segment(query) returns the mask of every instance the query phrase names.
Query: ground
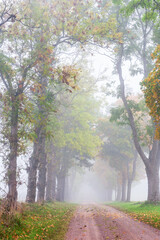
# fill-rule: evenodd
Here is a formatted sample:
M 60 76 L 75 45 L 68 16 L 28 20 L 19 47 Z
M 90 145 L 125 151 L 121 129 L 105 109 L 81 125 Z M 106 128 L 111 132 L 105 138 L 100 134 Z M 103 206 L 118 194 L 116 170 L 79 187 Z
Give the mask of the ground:
M 136 221 L 130 217 L 123 213 L 109 206 L 92 204 L 93 205 L 81 205 L 77 210 L 70 224 L 65 240 L 107 240 L 105 239 L 114 240 L 160 240 L 160 231 L 146 224 Z

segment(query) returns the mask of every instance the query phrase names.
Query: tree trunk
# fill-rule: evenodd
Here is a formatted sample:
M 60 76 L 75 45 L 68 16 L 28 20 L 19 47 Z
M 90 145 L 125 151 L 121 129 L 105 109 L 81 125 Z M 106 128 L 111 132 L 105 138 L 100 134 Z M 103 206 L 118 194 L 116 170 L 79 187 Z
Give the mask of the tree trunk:
M 122 196 L 121 201 L 126 201 L 126 191 L 127 183 L 126 174 L 124 170 L 122 173 Z
M 56 175 L 55 171 L 52 175 L 52 183 L 51 196 L 52 200 L 55 200 L 56 198 Z
M 60 173 L 57 178 L 57 193 L 56 200 L 62 202 L 64 201 L 64 197 L 65 185 L 65 177 L 63 173 Z
M 46 139 L 45 122 L 47 118 L 46 116 L 47 116 L 46 108 L 41 99 L 45 96 L 46 87 L 47 83 L 47 81 L 42 74 L 40 80 L 39 78 L 39 83 L 41 87 L 39 94 L 39 97 L 37 101 L 37 105 L 39 117 L 37 122 L 36 125 L 35 131 L 37 138 L 35 139 L 33 153 L 31 158 L 30 159 L 30 163 L 28 181 L 28 185 L 27 196 L 26 200 L 29 202 L 35 202 L 36 194 L 37 173 L 38 170 L 38 183 L 37 185 L 38 189 L 38 193 L 37 200 L 40 201 L 44 201 L 45 194 L 46 178 L 46 168 L 47 160 L 46 162 L 45 143 Z
M 26 200 L 28 202 L 33 203 L 35 202 L 36 194 L 37 175 L 38 163 L 39 163 L 38 154 L 38 143 L 36 142 L 34 142 L 33 151 L 31 158 L 29 160 L 28 177 L 27 195 Z
M 49 161 L 47 164 L 47 175 L 46 190 L 46 199 L 47 201 L 51 201 L 55 200 L 55 196 L 56 180 L 55 167 L 53 163 L 51 162 L 53 161 Z
M 147 200 L 151 202 L 155 202 L 159 201 L 159 166 L 160 158 L 159 154 L 160 150 L 160 141 L 154 140 L 151 151 L 150 150 L 149 159 L 149 165 L 146 165 L 146 171 L 148 182 L 148 196 Z
M 116 197 L 116 201 L 120 201 L 121 200 L 122 192 L 122 187 L 120 183 L 118 183 L 117 186 L 117 192 Z
M 127 189 L 127 202 L 130 202 L 131 197 L 131 193 L 132 181 L 131 179 L 128 180 Z
M 45 136 L 43 126 L 36 124 L 40 126 L 38 126 L 35 131 L 37 137 L 35 140 L 33 148 L 33 152 L 31 157 L 29 161 L 30 165 L 28 171 L 28 181 L 27 194 L 26 201 L 29 202 L 35 202 L 36 198 L 36 188 L 38 184 L 38 198 L 37 196 L 38 201 L 44 201 L 45 192 L 46 180 L 46 162 L 45 143 Z M 39 176 L 37 185 L 37 173 L 38 169 L 39 171 L 38 177 Z
M 66 147 L 64 147 L 61 151 L 60 155 L 61 157 L 61 161 L 59 163 L 59 170 L 56 172 L 58 172 L 57 177 L 57 198 L 55 198 L 59 201 L 64 201 L 65 193 L 66 178 L 68 171 L 68 162 L 70 158 L 70 153 L 68 152 Z
M 18 141 L 18 118 L 19 100 L 14 96 L 12 96 L 11 116 L 11 129 L 9 141 L 10 145 L 9 165 L 8 168 L 8 185 L 7 204 L 7 211 L 11 211 L 12 208 L 13 210 L 16 208 L 17 194 L 17 181 L 16 177 L 17 171 L 17 159 Z
M 127 165 L 127 173 L 128 177 L 127 192 L 127 202 L 130 202 L 131 198 L 131 195 L 132 183 L 135 178 L 136 170 L 136 166 L 138 155 L 137 151 L 136 150 L 135 148 L 133 151 L 134 156 L 132 168 L 132 172 L 130 173 L 129 165 Z
M 56 156 L 56 151 L 54 145 L 52 141 L 50 141 L 50 142 L 47 146 L 47 151 L 46 149 L 47 155 L 47 173 L 46 190 L 46 200 L 49 201 L 54 201 L 56 198 L 56 173 L 58 165 L 58 162 Z
M 122 178 L 120 173 L 118 173 L 117 180 L 116 193 L 116 199 L 114 200 L 119 201 L 121 200 L 122 192 Z
M 45 194 L 46 180 L 46 171 L 47 173 L 46 168 L 47 162 L 46 158 L 45 145 L 46 140 L 45 133 L 44 129 L 42 129 L 42 132 L 39 139 L 39 164 L 38 171 L 39 169 L 38 176 L 38 182 L 37 186 L 38 188 L 38 192 L 37 201 L 39 202 L 43 202 L 45 198 Z
M 40 117 L 40 123 L 41 129 L 38 141 L 39 143 L 39 153 L 38 178 L 38 185 L 37 183 L 38 192 L 37 201 L 42 202 L 44 201 L 45 197 L 46 179 L 47 167 L 47 163 L 46 146 L 46 130 L 45 128 L 47 124 L 47 120 L 49 115 L 49 110 L 44 103 L 44 98 L 47 102 L 46 98 L 47 94 L 46 90 L 47 86 L 47 79 L 45 76 L 44 71 L 45 73 L 43 66 L 44 68 L 43 60 L 42 63 L 42 67 L 41 78 L 39 79 L 39 83 L 41 87 L 40 94 L 39 92 L 38 106 Z
M 69 186 L 70 188 L 69 183 L 69 176 L 66 176 L 65 181 L 65 185 L 64 198 L 65 201 L 69 201 L 70 196 L 69 195 L 69 190 L 70 192 Z
M 148 183 L 148 201 L 153 202 L 158 202 L 159 200 L 159 168 L 158 166 L 154 166 L 154 167 L 149 168 L 151 169 L 146 168 L 147 177 Z
M 72 167 L 70 173 L 68 177 L 69 182 L 68 183 L 68 190 L 69 200 L 72 200 L 73 194 L 74 196 L 75 184 L 76 175 L 77 173 L 76 168 Z

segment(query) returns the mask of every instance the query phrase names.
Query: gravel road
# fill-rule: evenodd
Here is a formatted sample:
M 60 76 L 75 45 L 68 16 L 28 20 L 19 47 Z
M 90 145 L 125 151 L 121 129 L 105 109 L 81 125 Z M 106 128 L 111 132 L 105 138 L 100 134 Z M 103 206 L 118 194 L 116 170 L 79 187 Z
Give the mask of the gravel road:
M 113 208 L 108 206 L 100 205 L 92 204 L 94 205 L 81 205 L 77 210 L 70 224 L 68 232 L 66 236 L 65 240 L 160 240 L 160 231 L 151 227 L 148 225 L 134 220 L 130 217 L 123 213 Z

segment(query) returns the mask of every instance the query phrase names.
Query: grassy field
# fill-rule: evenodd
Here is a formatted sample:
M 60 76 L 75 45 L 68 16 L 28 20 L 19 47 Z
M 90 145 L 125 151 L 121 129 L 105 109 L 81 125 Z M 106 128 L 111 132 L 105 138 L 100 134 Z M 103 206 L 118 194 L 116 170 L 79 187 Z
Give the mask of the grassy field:
M 114 202 L 106 205 L 114 206 L 115 208 L 127 213 L 133 218 L 136 220 L 141 220 L 139 221 L 144 222 L 158 229 L 160 229 L 160 203 L 156 205 L 154 204 L 145 203 L 135 202 L 125 203 L 127 202 Z
M 10 240 L 17 239 L 15 240 L 24 239 L 22 240 L 29 239 L 43 239 L 48 240 L 46 239 L 62 240 L 66 232 L 70 221 L 76 208 L 76 205 L 72 204 L 63 203 L 59 203 L 50 203 L 42 205 L 34 204 L 24 204 L 22 208 L 15 215 L 9 219 L 6 219 L 5 216 L 1 216 L 0 221 L 0 240 Z

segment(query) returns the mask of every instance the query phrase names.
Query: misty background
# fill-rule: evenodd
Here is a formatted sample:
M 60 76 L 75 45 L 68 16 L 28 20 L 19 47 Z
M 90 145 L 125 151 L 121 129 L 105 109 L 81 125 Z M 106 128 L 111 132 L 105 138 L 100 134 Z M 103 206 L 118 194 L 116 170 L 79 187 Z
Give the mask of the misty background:
M 159 10 L 157 6 L 139 4 L 135 6 L 134 2 L 114 0 L 110 2 L 106 0 L 85 1 L 77 0 L 64 1 L 52 0 L 38 1 L 18 0 L 14 2 L 4 1 L 0 9 L 1 17 L 0 40 L 0 107 L 1 114 L 0 123 L 0 147 L 1 151 L 0 160 L 0 197 L 7 198 L 9 209 L 15 208 L 17 200 L 30 203 L 47 201 L 92 202 L 121 201 L 149 201 L 157 202 L 159 198 L 159 163 L 160 159 L 159 108 L 159 90 L 158 65 L 154 63 L 159 60 Z

